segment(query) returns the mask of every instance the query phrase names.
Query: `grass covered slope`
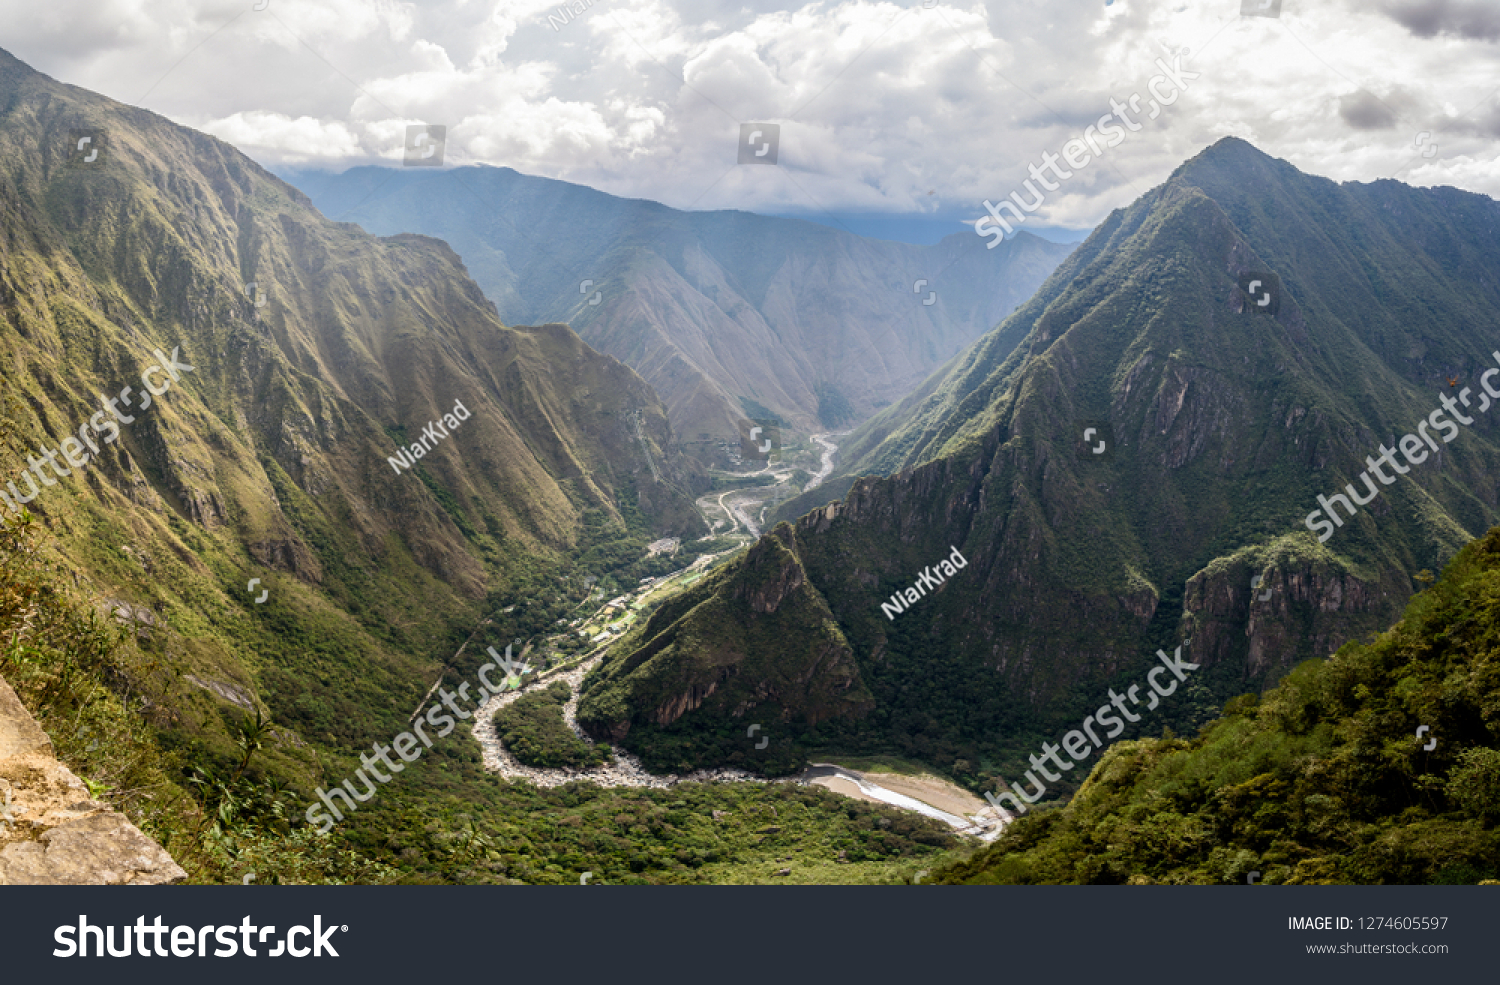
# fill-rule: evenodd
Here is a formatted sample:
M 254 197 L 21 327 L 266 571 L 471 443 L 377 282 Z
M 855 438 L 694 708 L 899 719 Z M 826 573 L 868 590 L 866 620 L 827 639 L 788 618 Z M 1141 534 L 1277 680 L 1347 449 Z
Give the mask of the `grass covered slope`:
M 900 883 L 956 846 L 943 824 L 891 807 L 858 803 L 821 789 L 781 784 L 684 784 L 669 790 L 605 789 L 583 783 L 545 790 L 484 775 L 467 732 L 443 740 L 331 833 L 321 836 L 301 820 L 306 801 L 279 779 L 290 775 L 328 786 L 357 765 L 352 759 L 306 744 L 285 727 L 215 705 L 206 691 L 178 679 L 172 658 L 186 643 L 166 627 L 100 618 L 90 598 L 75 586 L 75 570 L 35 517 L 0 527 L 0 672 L 49 736 L 60 760 L 87 783 L 92 797 L 109 803 L 167 849 L 195 883 L 236 884 L 253 871 L 257 884 L 480 883 L 577 884 L 581 872 L 592 871 L 600 883 Z M 218 723 L 194 742 L 182 742 L 182 719 Z M 496 615 L 504 633 L 527 632 L 524 622 Z
M 29 455 L 58 446 L 101 409 L 100 396 L 139 382 L 158 348 L 194 368 L 121 426 L 117 441 L 102 440 L 88 469 L 62 474 L 27 506 L 55 540 L 55 548 L 86 589 L 130 613 L 162 668 L 160 734 L 195 766 L 231 770 L 235 721 L 254 707 L 306 744 L 302 766 L 285 757 L 257 761 L 304 795 L 313 789 L 317 770 L 400 732 L 438 674 L 473 670 L 444 664 L 483 617 L 488 635 L 474 649 L 535 633 L 563 615 L 563 577 L 580 558 L 598 575 L 636 560 L 660 535 L 701 531 L 691 494 L 697 468 L 674 454 L 665 410 L 649 387 L 626 366 L 589 348 L 567 326 L 508 327 L 446 244 L 417 235 L 380 239 L 323 217 L 300 195 L 222 141 L 42 75 L 0 51 L 0 416 L 8 425 L 0 452 L 0 485 L 20 480 Z M 71 131 L 86 126 L 105 136 L 98 168 L 69 162 Z M 423 435 L 460 401 L 467 416 L 450 434 Z M 426 449 L 414 467 L 397 472 L 390 457 L 422 440 Z
M 1436 585 L 1412 598 L 1401 623 L 1366 643 L 1348 643 L 1327 661 L 1307 661 L 1259 700 L 1252 694 L 1228 702 L 1224 715 L 1192 740 L 1169 737 L 1122 742 L 1109 749 L 1070 804 L 1021 816 L 994 845 L 930 880 L 950 883 L 1243 883 L 1254 870 L 1263 884 L 1453 884 L 1500 878 L 1500 610 L 1500 533 L 1499 526 L 1461 551 Z

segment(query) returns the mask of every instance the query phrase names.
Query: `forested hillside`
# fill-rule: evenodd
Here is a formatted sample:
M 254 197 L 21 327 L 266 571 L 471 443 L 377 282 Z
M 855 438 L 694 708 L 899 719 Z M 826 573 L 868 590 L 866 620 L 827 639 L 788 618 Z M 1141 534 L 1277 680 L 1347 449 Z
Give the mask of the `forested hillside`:
M 1069 804 L 1022 814 L 993 846 L 938 873 L 932 881 L 954 883 L 1245 883 L 1253 876 L 1258 883 L 1461 884 L 1500 879 L 1500 617 L 1500 527 L 1464 549 L 1435 584 L 1413 597 L 1401 622 L 1366 642 L 1350 642 L 1327 660 L 1306 661 L 1270 692 L 1236 697 L 1201 735 L 1121 741 L 1106 753 Z

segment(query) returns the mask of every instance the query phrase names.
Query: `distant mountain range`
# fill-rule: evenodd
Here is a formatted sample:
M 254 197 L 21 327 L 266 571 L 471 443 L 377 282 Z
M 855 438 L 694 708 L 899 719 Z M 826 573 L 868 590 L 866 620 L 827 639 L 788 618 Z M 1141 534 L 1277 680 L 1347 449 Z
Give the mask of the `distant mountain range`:
M 1341 184 L 1303 173 L 1237 139 L 1224 139 L 1177 169 L 1166 182 L 1108 218 L 1016 313 L 914 392 L 848 437 L 842 477 L 782 510 L 796 521 L 772 531 L 749 557 L 640 629 L 597 674 L 578 713 L 596 729 L 672 765 L 747 755 L 733 740 L 746 721 L 778 722 L 789 751 L 836 747 L 897 748 L 978 783 L 1001 772 L 1016 778 L 1022 747 L 1095 709 L 1111 687 L 1129 685 L 1162 648 L 1188 641 L 1206 691 L 1140 728 L 1191 727 L 1197 708 L 1261 686 L 1293 665 L 1395 621 L 1421 569 L 1436 569 L 1500 518 L 1500 413 L 1481 414 L 1364 506 L 1323 544 L 1304 522 L 1324 495 L 1352 488 L 1366 499 L 1359 473 L 1450 398 L 1475 406 L 1500 340 L 1500 204 L 1480 194 L 1386 182 Z M 968 566 L 892 619 L 880 605 L 957 546 Z M 741 625 L 729 638 L 711 633 L 719 625 Z
M 447 170 L 360 167 L 340 174 L 297 172 L 287 174 L 326 215 L 382 235 L 421 233 L 448 241 L 508 323 L 567 322 L 591 345 L 631 366 L 662 396 L 677 435 L 685 441 L 734 438 L 741 420 L 766 416 L 807 431 L 849 427 L 900 398 L 1025 301 L 1073 248 L 1023 233 L 993 249 L 971 232 L 958 232 L 929 247 L 872 239 L 805 221 L 731 211 L 685 212 L 647 201 L 618 198 L 586 187 L 481 165 Z

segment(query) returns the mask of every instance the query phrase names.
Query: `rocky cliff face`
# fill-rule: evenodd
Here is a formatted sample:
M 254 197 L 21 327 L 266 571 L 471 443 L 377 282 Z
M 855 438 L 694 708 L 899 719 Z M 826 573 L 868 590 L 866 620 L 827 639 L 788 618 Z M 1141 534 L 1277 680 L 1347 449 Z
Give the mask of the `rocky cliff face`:
M 1194 659 L 1209 666 L 1226 661 L 1244 667 L 1246 675 L 1259 676 L 1310 656 L 1327 656 L 1349 641 L 1384 627 L 1390 610 L 1410 595 L 1410 581 L 1400 574 L 1381 580 L 1367 580 L 1326 560 L 1301 556 L 1289 551 L 1252 551 L 1215 563 L 1186 582 L 1179 625 L 1182 638 L 1191 639 Z
M 51 743 L 8 685 L 0 679 L 0 885 L 153 885 L 180 882 L 187 876 L 165 851 L 109 806 L 93 799 L 85 785 L 53 756 Z

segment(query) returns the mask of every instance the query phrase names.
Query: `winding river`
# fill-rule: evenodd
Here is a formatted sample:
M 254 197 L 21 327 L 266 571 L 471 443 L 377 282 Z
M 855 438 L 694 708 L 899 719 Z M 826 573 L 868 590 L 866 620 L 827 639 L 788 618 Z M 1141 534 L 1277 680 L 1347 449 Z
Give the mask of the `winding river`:
M 942 821 L 960 833 L 977 835 L 988 840 L 999 829 L 986 829 L 969 820 L 887 788 L 835 765 L 815 764 L 793 779 L 772 781 L 738 769 L 700 770 L 685 774 L 651 774 L 634 755 L 614 746 L 612 764 L 585 770 L 533 768 L 521 764 L 500 742 L 493 720 L 497 712 L 528 693 L 559 681 L 566 682 L 573 693 L 562 709 L 567 727 L 582 740 L 594 745 L 594 740 L 579 727 L 576 714 L 583 677 L 605 657 L 607 646 L 574 667 L 538 676 L 521 688 L 492 695 L 478 708 L 471 730 L 481 748 L 484 768 L 505 778 L 524 781 L 542 787 L 554 787 L 579 780 L 605 787 L 667 788 L 682 782 L 807 782 L 833 776 L 853 783 L 868 797 Z M 738 527 L 742 522 L 753 537 L 759 535 L 759 527 L 746 509 L 764 501 L 748 497 L 723 501 L 734 493 L 725 493 L 716 498 L 719 505 Z M 830 475 L 838 446 L 828 439 L 841 433 L 814 434 L 811 439 L 823 447 L 821 469 L 810 478 L 804 489 L 816 488 Z
M 543 787 L 553 787 L 576 781 L 587 781 L 603 787 L 620 787 L 624 786 L 666 788 L 681 782 L 769 782 L 762 778 L 741 770 L 701 770 L 680 776 L 676 774 L 658 775 L 648 772 L 635 757 L 617 747 L 613 748 L 614 763 L 588 770 L 550 769 L 526 767 L 505 749 L 496 732 L 493 720 L 496 713 L 525 694 L 560 681 L 566 682 L 574 692 L 564 707 L 564 719 L 568 727 L 583 741 L 594 744 L 594 740 L 585 733 L 577 723 L 576 712 L 581 684 L 585 676 L 605 655 L 601 653 L 572 668 L 534 681 L 522 688 L 493 695 L 479 707 L 472 731 L 482 750 L 484 768 L 508 779 L 518 779 Z

